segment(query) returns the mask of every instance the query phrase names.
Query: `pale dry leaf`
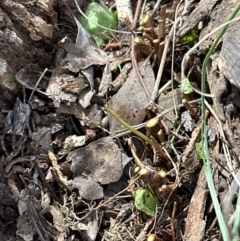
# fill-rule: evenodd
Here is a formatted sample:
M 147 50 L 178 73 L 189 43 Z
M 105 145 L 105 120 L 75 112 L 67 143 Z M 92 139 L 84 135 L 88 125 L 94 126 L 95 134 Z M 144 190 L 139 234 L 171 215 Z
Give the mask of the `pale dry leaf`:
M 35 229 L 32 224 L 28 219 L 29 219 L 28 215 L 21 215 L 17 220 L 17 229 L 16 234 L 21 237 L 25 241 L 32 241 L 33 239 L 33 237 L 36 233 Z
M 99 88 L 98 96 L 103 97 L 107 92 L 112 82 L 112 74 L 110 69 L 110 65 L 109 61 L 108 61 L 105 66 L 103 72 Z
M 72 180 L 68 180 L 66 183 L 66 184 L 69 188 L 73 189 L 77 188 L 79 191 L 80 196 L 85 199 L 90 201 L 103 198 L 104 194 L 103 193 L 103 188 L 95 181 L 90 177 L 89 176 L 87 177 L 77 176 Z
M 84 145 L 85 145 L 86 141 L 86 136 L 82 136 L 73 135 L 69 136 L 65 139 L 64 143 L 64 147 L 63 148 L 68 152 L 69 152 L 74 149 L 78 147 L 80 147 Z

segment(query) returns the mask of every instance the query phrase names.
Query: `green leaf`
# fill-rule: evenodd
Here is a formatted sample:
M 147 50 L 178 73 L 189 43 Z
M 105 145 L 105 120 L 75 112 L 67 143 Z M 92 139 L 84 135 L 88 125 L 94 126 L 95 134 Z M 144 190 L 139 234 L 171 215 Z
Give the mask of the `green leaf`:
M 203 149 L 203 145 L 202 141 L 195 144 L 196 147 L 196 150 L 198 158 L 203 160 L 205 158 Z
M 137 191 L 136 189 L 135 201 L 135 205 L 137 209 L 142 211 L 148 215 L 151 216 L 155 216 L 156 211 L 157 199 L 149 190 L 145 189 L 138 189 Z
M 197 32 L 194 28 L 193 30 L 191 30 L 182 38 L 182 42 L 188 44 L 192 45 L 198 38 Z
M 191 86 L 190 82 L 188 78 L 184 78 L 181 82 L 179 87 L 180 87 L 181 92 L 185 94 L 189 94 L 193 92 L 193 90 Z
M 88 5 L 85 15 L 90 19 L 90 21 L 83 16 L 80 18 L 80 22 L 85 29 L 90 33 L 95 40 L 98 45 L 100 45 L 101 44 L 103 40 L 108 39 L 111 35 L 110 36 L 110 31 L 106 30 L 101 27 L 100 27 L 93 23 L 97 23 L 97 24 L 107 28 L 116 30 L 118 26 L 118 23 L 117 12 L 112 13 L 106 9 L 105 9 L 99 4 L 95 2 L 93 2 Z

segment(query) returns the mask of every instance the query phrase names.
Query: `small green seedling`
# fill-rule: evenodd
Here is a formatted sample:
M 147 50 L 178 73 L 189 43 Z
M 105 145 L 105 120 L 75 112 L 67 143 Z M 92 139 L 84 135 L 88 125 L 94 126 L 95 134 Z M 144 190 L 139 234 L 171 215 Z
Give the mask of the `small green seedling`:
M 110 28 L 116 30 L 118 26 L 118 21 L 117 12 L 112 13 L 106 9 L 105 9 L 99 4 L 95 2 L 93 2 L 88 5 L 85 15 L 89 18 L 87 20 L 83 15 L 80 19 L 80 22 L 84 28 L 88 31 L 95 40 L 98 46 L 102 43 L 102 41 L 110 37 Z M 109 30 L 107 30 L 101 27 L 96 25 L 95 23 L 109 29 Z
M 193 45 L 194 43 L 198 38 L 197 32 L 194 28 L 193 30 L 191 30 L 182 38 L 182 42 L 186 44 Z
M 135 201 L 135 205 L 138 210 L 142 211 L 148 215 L 151 216 L 155 216 L 156 210 L 157 200 L 156 196 L 153 195 L 149 190 L 140 188 L 136 190 Z
M 203 142 L 202 141 L 195 144 L 195 145 L 198 158 L 202 160 L 205 159 L 203 148 Z
M 179 87 L 180 87 L 181 92 L 187 95 L 188 94 L 192 93 L 193 91 L 192 87 L 191 86 L 190 82 L 188 78 L 184 78 L 181 82 Z

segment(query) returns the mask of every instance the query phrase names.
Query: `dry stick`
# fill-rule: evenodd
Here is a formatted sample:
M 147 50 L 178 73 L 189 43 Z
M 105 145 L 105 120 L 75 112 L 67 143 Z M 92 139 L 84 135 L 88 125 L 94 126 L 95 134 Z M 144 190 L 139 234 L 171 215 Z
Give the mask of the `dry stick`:
M 146 222 L 146 223 L 144 227 L 141 231 L 139 235 L 138 236 L 135 241 L 141 241 L 146 240 L 145 237 L 147 234 L 149 229 L 153 224 L 155 220 L 154 218 L 150 219 Z
M 38 85 L 42 79 L 45 74 L 48 70 L 46 67 L 45 69 L 42 73 L 37 82 L 35 86 L 32 90 L 31 94 L 29 98 L 29 103 L 34 93 L 35 92 Z
M 193 108 L 189 103 L 187 100 L 188 99 L 182 99 L 182 102 L 183 104 L 190 113 L 191 116 L 196 120 L 200 119 L 199 118 L 199 116 Z
M 183 136 L 182 136 L 176 132 L 171 130 L 172 129 L 168 129 L 170 128 L 165 124 L 164 120 L 160 119 L 162 120 L 160 121 L 167 135 L 171 134 L 178 138 L 178 139 L 182 140 L 186 140 L 187 139 Z
M 159 7 L 162 1 L 163 0 L 158 0 L 154 7 L 154 8 L 151 13 L 150 16 L 151 17 L 153 17 L 154 14 Z
M 159 69 L 156 80 L 153 91 L 151 96 L 151 100 L 150 104 L 152 105 L 154 101 L 156 98 L 162 75 L 165 63 L 166 58 L 169 45 L 171 39 L 173 35 L 173 32 L 175 24 L 174 24 L 171 29 L 168 35 L 167 37 L 166 35 L 164 49 L 162 56 L 161 62 L 159 68 Z
M 133 65 L 139 80 L 141 84 L 144 89 L 146 94 L 149 99 L 150 100 L 151 100 L 150 93 L 143 79 L 138 66 L 135 54 L 134 53 L 134 37 L 135 39 L 133 32 L 132 35 L 132 50 L 131 54 Z M 134 21 L 133 21 L 131 29 L 135 29 L 137 22 L 138 16 L 139 14 L 142 1 L 143 0 L 138 0 L 136 9 L 134 17 Z
M 177 15 L 179 10 L 180 4 L 181 4 L 183 0 L 181 0 L 178 4 L 175 10 L 174 23 L 175 23 L 173 27 L 174 31 L 173 29 L 173 34 L 172 51 L 172 58 L 171 62 L 172 60 L 171 67 L 171 79 L 170 81 L 172 90 L 173 92 L 174 86 L 173 88 L 174 72 L 174 67 L 175 49 L 176 30 L 176 27 L 178 23 L 180 20 L 181 19 L 177 17 Z M 172 96 L 174 107 L 175 112 L 175 116 L 176 120 L 178 118 L 176 105 L 176 101 L 174 97 L 175 96 Z
M 172 240 L 175 241 L 175 228 L 174 221 L 176 213 L 177 204 L 178 203 L 174 202 L 172 214 L 171 221 L 172 236 Z
M 34 166 L 38 173 L 44 185 L 49 191 L 51 194 L 53 199 L 58 202 L 60 203 L 60 201 L 58 197 L 56 195 L 49 183 L 47 182 L 45 177 L 42 171 L 39 166 L 37 161 L 35 159 L 34 162 Z
M 134 53 L 134 35 L 132 35 L 132 51 L 131 56 L 132 54 L 132 60 L 134 68 L 136 72 L 138 78 L 142 86 L 145 91 L 146 94 L 150 101 L 151 99 L 150 93 L 143 79 L 138 66 L 135 54 Z
M 165 37 L 166 31 L 166 5 L 164 5 L 160 7 L 160 11 L 161 19 L 158 24 L 159 28 L 158 29 L 158 37 L 159 45 L 163 39 L 161 38 Z
M 136 164 L 141 167 L 143 168 L 144 167 L 141 161 L 138 157 L 134 149 L 133 144 L 132 138 L 127 138 L 127 142 L 130 148 L 131 152 Z
M 48 234 L 43 226 L 38 214 L 35 209 L 34 204 L 31 200 L 31 196 L 29 195 L 30 191 L 28 186 L 26 182 L 25 181 L 24 177 L 21 175 L 19 175 L 19 177 L 24 184 L 26 191 L 27 189 L 28 194 L 24 195 L 23 200 L 27 205 L 28 209 L 28 215 L 30 218 L 32 222 L 32 224 L 35 228 L 36 232 L 38 235 L 41 241 L 50 241 Z
M 142 2 L 142 0 L 138 0 L 135 13 L 134 18 L 132 25 L 131 30 L 134 30 L 136 28 L 138 17 L 140 10 Z

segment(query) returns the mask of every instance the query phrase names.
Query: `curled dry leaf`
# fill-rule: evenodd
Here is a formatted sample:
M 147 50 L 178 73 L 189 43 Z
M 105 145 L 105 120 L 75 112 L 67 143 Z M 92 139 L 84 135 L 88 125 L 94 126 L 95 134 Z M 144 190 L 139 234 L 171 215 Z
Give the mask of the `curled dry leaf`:
M 71 135 L 73 136 L 69 136 L 65 139 L 64 144 L 64 149 L 68 152 L 69 152 L 74 149 L 74 148 L 83 146 L 84 145 L 86 141 L 86 137 L 85 136 L 81 136 Z
M 31 114 L 31 110 L 29 105 L 24 103 L 18 98 L 17 98 L 16 102 L 12 111 L 9 111 L 8 115 L 6 116 L 5 123 L 4 133 L 12 134 L 22 136 L 24 136 L 26 126 L 29 126 L 29 119 Z
M 59 59 L 59 65 L 54 71 L 51 77 L 49 85 L 47 91 L 53 100 L 56 107 L 59 107 L 60 102 L 66 102 L 71 103 L 76 102 L 77 96 L 80 104 L 85 108 L 91 105 L 90 104 L 91 99 L 94 94 L 94 72 L 93 65 L 104 65 L 107 61 L 107 57 L 104 51 L 98 48 L 94 42 L 91 37 L 82 26 L 77 19 L 75 19 L 78 29 L 78 34 L 76 40 L 76 45 L 70 38 L 66 37 L 64 38 L 58 43 L 67 53 L 66 57 L 61 61 Z M 62 78 L 63 75 L 66 75 L 67 81 Z M 74 95 L 74 93 L 79 93 L 79 96 Z M 75 77 L 78 72 L 79 76 L 77 78 Z M 85 87 L 90 86 L 90 89 Z M 69 74 L 69 71 L 73 73 Z

